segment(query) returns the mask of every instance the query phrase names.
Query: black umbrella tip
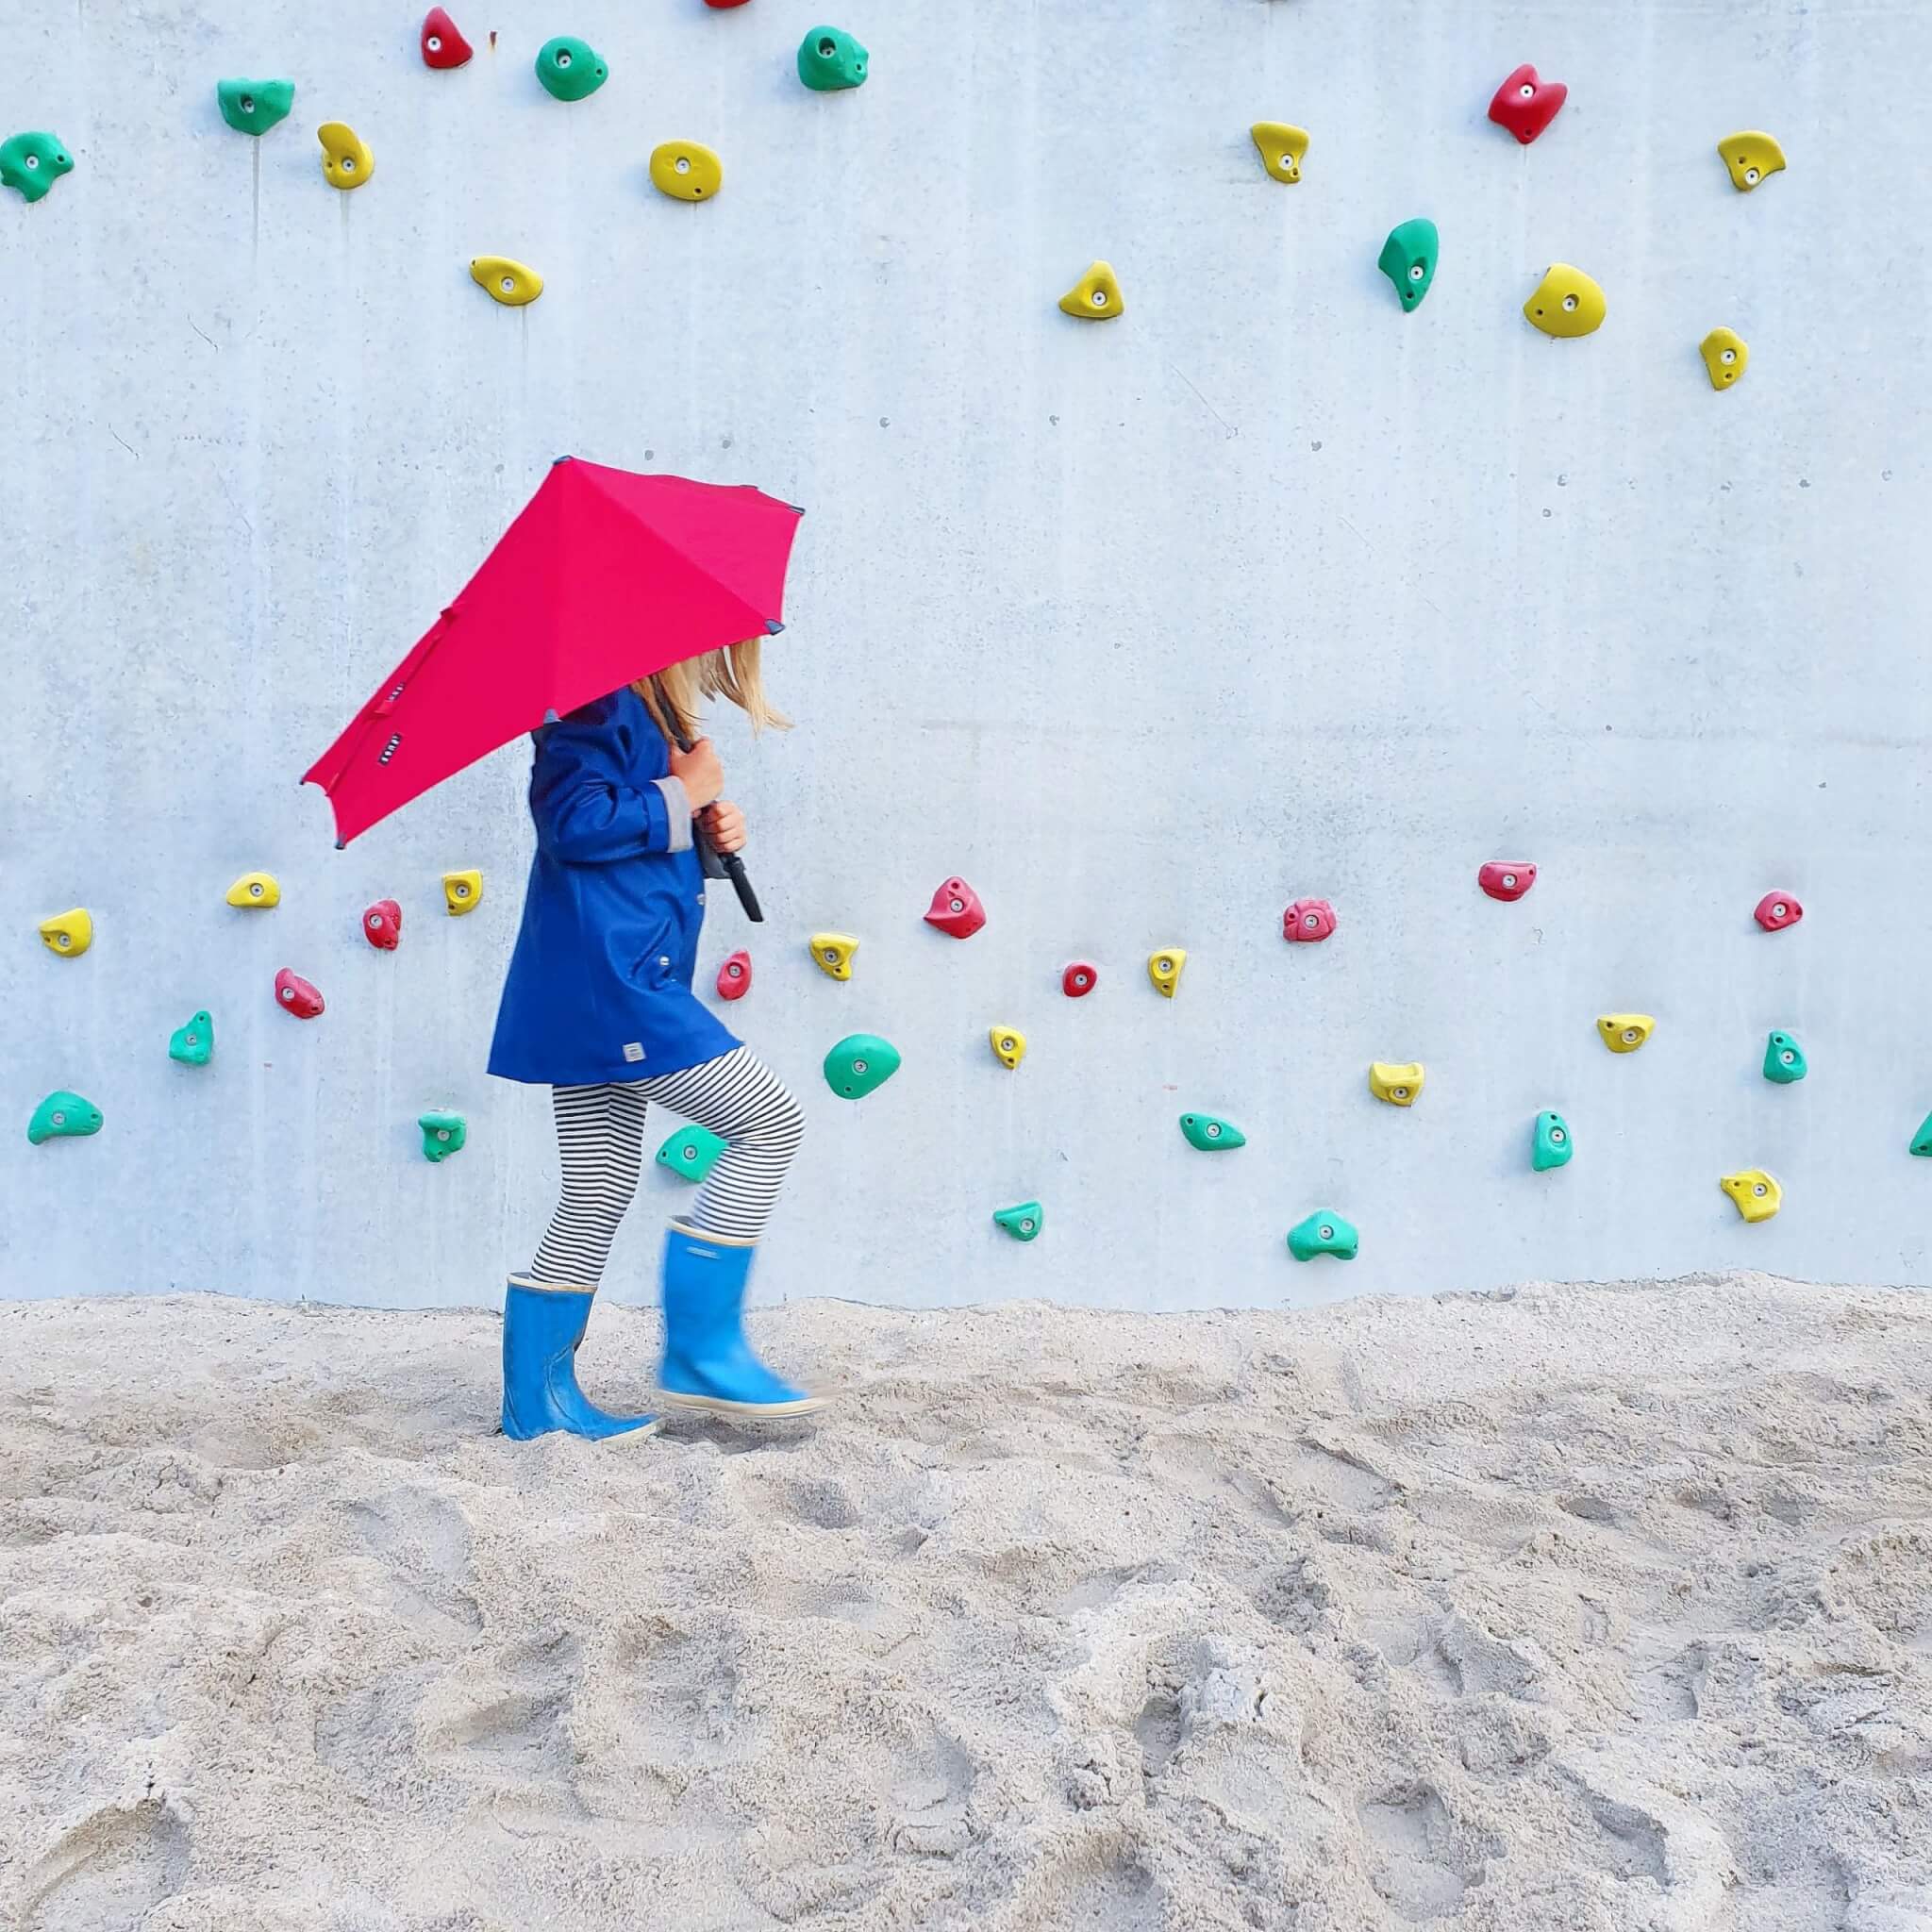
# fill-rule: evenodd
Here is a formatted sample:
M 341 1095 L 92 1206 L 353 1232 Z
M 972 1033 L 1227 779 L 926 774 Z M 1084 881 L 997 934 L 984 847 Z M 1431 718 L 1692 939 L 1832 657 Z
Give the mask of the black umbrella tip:
M 782 623 L 774 620 L 768 620 L 766 624 L 766 631 L 768 636 L 776 636 L 784 630 L 785 626 Z
M 574 460 L 574 457 L 568 453 L 553 458 L 553 467 Z
M 340 839 L 335 841 L 334 848 L 338 851 L 345 850 L 347 841 Z

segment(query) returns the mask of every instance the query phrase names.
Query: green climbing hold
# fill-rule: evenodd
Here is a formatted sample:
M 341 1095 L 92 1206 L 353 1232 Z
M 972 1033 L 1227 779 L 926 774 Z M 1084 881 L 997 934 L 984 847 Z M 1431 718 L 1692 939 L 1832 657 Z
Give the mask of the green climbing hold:
M 460 1114 L 444 1111 L 428 1111 L 420 1116 L 418 1123 L 423 1134 L 423 1154 L 431 1162 L 440 1162 L 464 1147 L 466 1141 L 466 1121 Z
M 205 1009 L 194 1014 L 188 1023 L 174 1030 L 170 1039 L 168 1052 L 171 1058 L 188 1065 L 199 1066 L 208 1064 L 213 1051 L 214 1040 L 210 1014 Z
M 869 57 L 867 51 L 852 35 L 835 27 L 820 25 L 808 32 L 798 48 L 797 68 L 801 81 L 813 91 L 838 91 L 859 87 L 866 80 Z
M 656 1158 L 658 1164 L 693 1183 L 704 1181 L 718 1158 L 729 1143 L 725 1139 L 699 1125 L 690 1124 L 671 1134 L 659 1147 Z
M 1181 1130 L 1191 1146 L 1202 1151 L 1222 1151 L 1245 1145 L 1245 1136 L 1231 1123 L 1213 1115 L 1190 1112 L 1178 1117 Z
M 72 171 L 75 162 L 56 135 L 41 131 L 28 131 L 13 135 L 0 144 L 0 183 L 17 190 L 30 203 L 44 197 L 58 178 Z
M 824 1063 L 824 1077 L 834 1092 L 851 1100 L 870 1094 L 900 1069 L 901 1056 L 890 1042 L 872 1034 L 857 1034 L 845 1037 L 829 1051 Z
M 1329 1210 L 1317 1210 L 1291 1229 L 1288 1236 L 1288 1244 L 1296 1260 L 1308 1261 L 1325 1254 L 1344 1260 L 1356 1257 L 1358 1246 L 1358 1232 L 1352 1224 Z
M 1769 1034 L 1762 1070 L 1764 1078 L 1777 1084 L 1790 1084 L 1805 1079 L 1808 1071 L 1807 1059 L 1798 1042 L 1789 1033 L 1774 1030 Z
M 1909 1151 L 1914 1157 L 1932 1157 L 1932 1113 L 1928 1115 L 1911 1141 Z
M 28 1139 L 34 1145 L 57 1137 L 87 1137 L 98 1132 L 103 1124 L 103 1115 L 99 1109 L 81 1096 L 69 1091 L 59 1090 L 49 1094 L 35 1110 L 27 1130 Z
M 1541 1172 L 1567 1165 L 1574 1155 L 1574 1142 L 1568 1124 L 1561 1115 L 1552 1110 L 1545 1110 L 1537 1115 L 1534 1125 L 1532 1166 L 1535 1171 Z
M 232 129 L 258 138 L 280 123 L 291 111 L 295 84 L 290 80 L 255 80 L 239 78 L 217 81 L 217 100 L 223 118 Z
M 1438 260 L 1439 238 L 1434 223 L 1419 217 L 1396 225 L 1386 240 L 1376 264 L 1395 288 L 1406 312 L 1419 306 L 1431 286 Z
M 1015 1240 L 1028 1243 L 1037 1238 L 1043 1225 L 1043 1211 L 1039 1202 L 1033 1201 L 994 1212 L 993 1220 Z
M 583 100 L 601 87 L 608 75 L 608 66 L 587 42 L 575 37 L 559 37 L 543 43 L 535 62 L 537 76 L 547 92 L 559 100 L 574 102 Z

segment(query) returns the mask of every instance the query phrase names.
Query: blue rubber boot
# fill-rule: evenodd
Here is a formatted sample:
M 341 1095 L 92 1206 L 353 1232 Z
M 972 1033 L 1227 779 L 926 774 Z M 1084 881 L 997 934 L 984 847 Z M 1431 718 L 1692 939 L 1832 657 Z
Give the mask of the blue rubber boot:
M 663 1280 L 665 1351 L 659 1381 L 666 1406 L 703 1409 L 738 1417 L 774 1418 L 803 1415 L 824 1407 L 824 1401 L 786 1382 L 767 1369 L 748 1345 L 742 1331 L 742 1308 L 754 1245 L 715 1237 L 673 1222 L 667 1233 Z
M 539 1288 L 511 1277 L 507 1289 L 503 1328 L 503 1433 L 514 1440 L 528 1440 L 553 1431 L 597 1439 L 643 1429 L 658 1420 L 655 1416 L 617 1417 L 595 1407 L 575 1382 L 574 1356 L 587 1326 L 593 1294 L 581 1290 Z

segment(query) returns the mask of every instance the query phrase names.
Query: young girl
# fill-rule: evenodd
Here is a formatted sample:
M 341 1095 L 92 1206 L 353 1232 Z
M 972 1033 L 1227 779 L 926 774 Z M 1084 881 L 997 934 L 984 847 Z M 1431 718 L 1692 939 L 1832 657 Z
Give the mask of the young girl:
M 764 701 L 756 639 L 670 668 L 657 681 L 675 718 L 662 718 L 657 695 L 641 680 L 537 729 L 529 800 L 538 837 L 520 932 L 503 995 L 488 1070 L 506 1078 L 551 1085 L 562 1169 L 562 1196 L 527 1274 L 508 1277 L 503 1333 L 503 1432 L 520 1441 L 556 1430 L 599 1438 L 645 1427 L 652 1416 L 618 1417 L 596 1408 L 578 1388 L 574 1366 L 613 1238 L 639 1183 L 647 1104 L 654 1099 L 727 1141 L 687 1218 L 671 1222 L 663 1263 L 664 1355 L 659 1380 L 667 1404 L 749 1416 L 796 1416 L 822 1405 L 765 1368 L 742 1336 L 741 1310 L 753 1252 L 803 1134 L 797 1100 L 691 991 L 707 883 L 694 841 L 694 817 L 721 853 L 744 845 L 743 814 L 722 799 L 722 769 L 708 740 L 676 750 L 693 737 L 699 698 L 722 694 L 744 709 L 756 729 L 787 723 Z

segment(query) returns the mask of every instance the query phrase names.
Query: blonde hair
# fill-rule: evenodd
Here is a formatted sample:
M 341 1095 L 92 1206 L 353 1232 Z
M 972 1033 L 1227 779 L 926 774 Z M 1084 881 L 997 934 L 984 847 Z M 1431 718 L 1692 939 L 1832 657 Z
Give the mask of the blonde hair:
M 702 700 L 722 696 L 736 704 L 748 716 L 754 731 L 789 728 L 791 722 L 770 704 L 763 691 L 760 665 L 761 639 L 756 636 L 668 667 L 655 675 L 675 716 L 669 720 L 661 713 L 652 678 L 638 679 L 631 685 L 669 741 L 676 734 L 691 740 L 701 735 L 700 706 Z

